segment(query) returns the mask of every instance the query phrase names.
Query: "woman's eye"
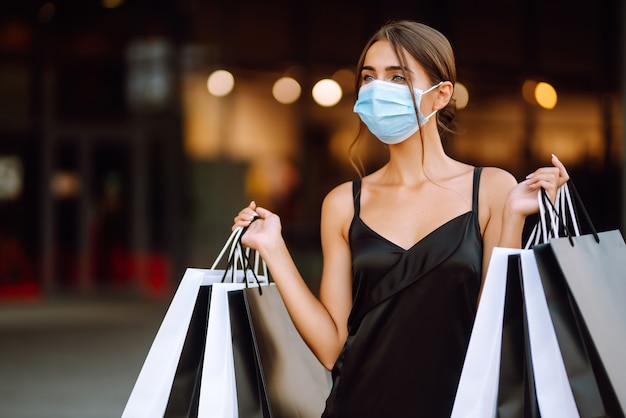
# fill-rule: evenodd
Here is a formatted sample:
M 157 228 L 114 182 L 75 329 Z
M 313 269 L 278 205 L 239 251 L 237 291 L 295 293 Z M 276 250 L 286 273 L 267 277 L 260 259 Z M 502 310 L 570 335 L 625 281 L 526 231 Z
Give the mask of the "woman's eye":
M 365 74 L 363 77 L 363 81 L 365 81 L 367 82 L 375 80 L 374 76 L 370 74 Z
M 400 75 L 395 75 L 390 79 L 394 82 L 405 82 L 406 80 L 406 78 L 404 76 Z

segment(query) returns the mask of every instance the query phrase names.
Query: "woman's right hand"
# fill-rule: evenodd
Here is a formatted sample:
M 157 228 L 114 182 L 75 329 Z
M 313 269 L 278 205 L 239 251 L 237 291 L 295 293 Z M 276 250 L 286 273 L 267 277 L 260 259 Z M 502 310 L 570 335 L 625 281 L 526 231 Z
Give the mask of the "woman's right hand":
M 233 230 L 239 227 L 248 228 L 242 236 L 242 244 L 247 247 L 251 248 L 260 252 L 276 244 L 282 239 L 281 234 L 282 228 L 280 218 L 275 214 L 266 209 L 259 207 L 252 201 L 249 206 L 241 210 L 238 215 L 234 218 Z
M 510 212 L 526 217 L 539 211 L 539 206 L 537 200 L 537 195 L 541 188 L 545 189 L 554 204 L 558 188 L 569 180 L 569 176 L 565 167 L 554 154 L 551 160 L 553 165 L 549 167 L 542 167 L 536 170 L 509 192 L 507 206 Z

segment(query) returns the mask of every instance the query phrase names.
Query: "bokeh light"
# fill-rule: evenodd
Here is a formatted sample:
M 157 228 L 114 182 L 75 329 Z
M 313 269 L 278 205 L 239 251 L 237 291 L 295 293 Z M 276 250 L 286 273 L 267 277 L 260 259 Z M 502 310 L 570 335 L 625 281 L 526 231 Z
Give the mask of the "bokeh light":
M 556 106 L 558 99 L 557 93 L 554 87 L 550 84 L 546 82 L 539 82 L 529 79 L 524 82 L 522 88 L 522 96 L 526 102 L 532 105 L 538 105 L 545 109 L 552 109 Z
M 331 79 L 322 79 L 315 84 L 312 90 L 312 95 L 315 102 L 321 106 L 326 107 L 331 107 L 337 104 L 341 99 L 343 94 L 340 85 L 335 81 Z
M 457 109 L 464 109 L 468 105 L 469 101 L 469 92 L 465 85 L 459 82 L 457 82 L 454 87 L 453 97 L 456 102 L 455 104 Z
M 534 91 L 535 99 L 540 106 L 546 109 L 552 109 L 556 106 L 558 98 L 557 93 L 554 87 L 548 83 L 544 82 L 539 82 L 536 86 Z
M 233 90 L 235 82 L 234 81 L 234 76 L 229 72 L 225 70 L 215 70 L 209 77 L 207 81 L 207 86 L 209 93 L 213 95 L 218 97 L 222 97 L 227 95 Z
M 273 97 L 279 102 L 285 104 L 290 104 L 295 102 L 300 97 L 301 93 L 301 87 L 299 83 L 293 78 L 289 77 L 282 77 L 274 83 L 272 90 Z

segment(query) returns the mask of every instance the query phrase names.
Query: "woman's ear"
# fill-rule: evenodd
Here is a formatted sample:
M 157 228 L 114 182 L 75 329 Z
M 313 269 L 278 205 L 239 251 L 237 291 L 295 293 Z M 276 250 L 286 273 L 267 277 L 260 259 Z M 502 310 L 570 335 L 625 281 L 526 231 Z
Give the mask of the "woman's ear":
M 444 81 L 437 90 L 437 95 L 435 103 L 435 106 L 437 110 L 443 109 L 451 100 L 454 88 L 453 84 L 449 81 Z

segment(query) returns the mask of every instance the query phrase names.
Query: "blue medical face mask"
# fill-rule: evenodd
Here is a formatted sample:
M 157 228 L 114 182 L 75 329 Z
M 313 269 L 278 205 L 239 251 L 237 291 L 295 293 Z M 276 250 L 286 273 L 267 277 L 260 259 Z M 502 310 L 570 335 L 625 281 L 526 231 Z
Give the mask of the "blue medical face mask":
M 436 110 L 427 116 L 423 115 L 420 110 L 420 104 L 423 95 L 440 86 L 442 82 L 424 91 L 414 87 L 415 102 L 420 120 L 418 125 L 415 109 L 411 95 L 407 85 L 378 80 L 373 80 L 360 88 L 354 110 L 372 133 L 381 141 L 387 144 L 398 144 L 417 132 L 420 126 L 428 122 L 431 116 L 435 114 Z

